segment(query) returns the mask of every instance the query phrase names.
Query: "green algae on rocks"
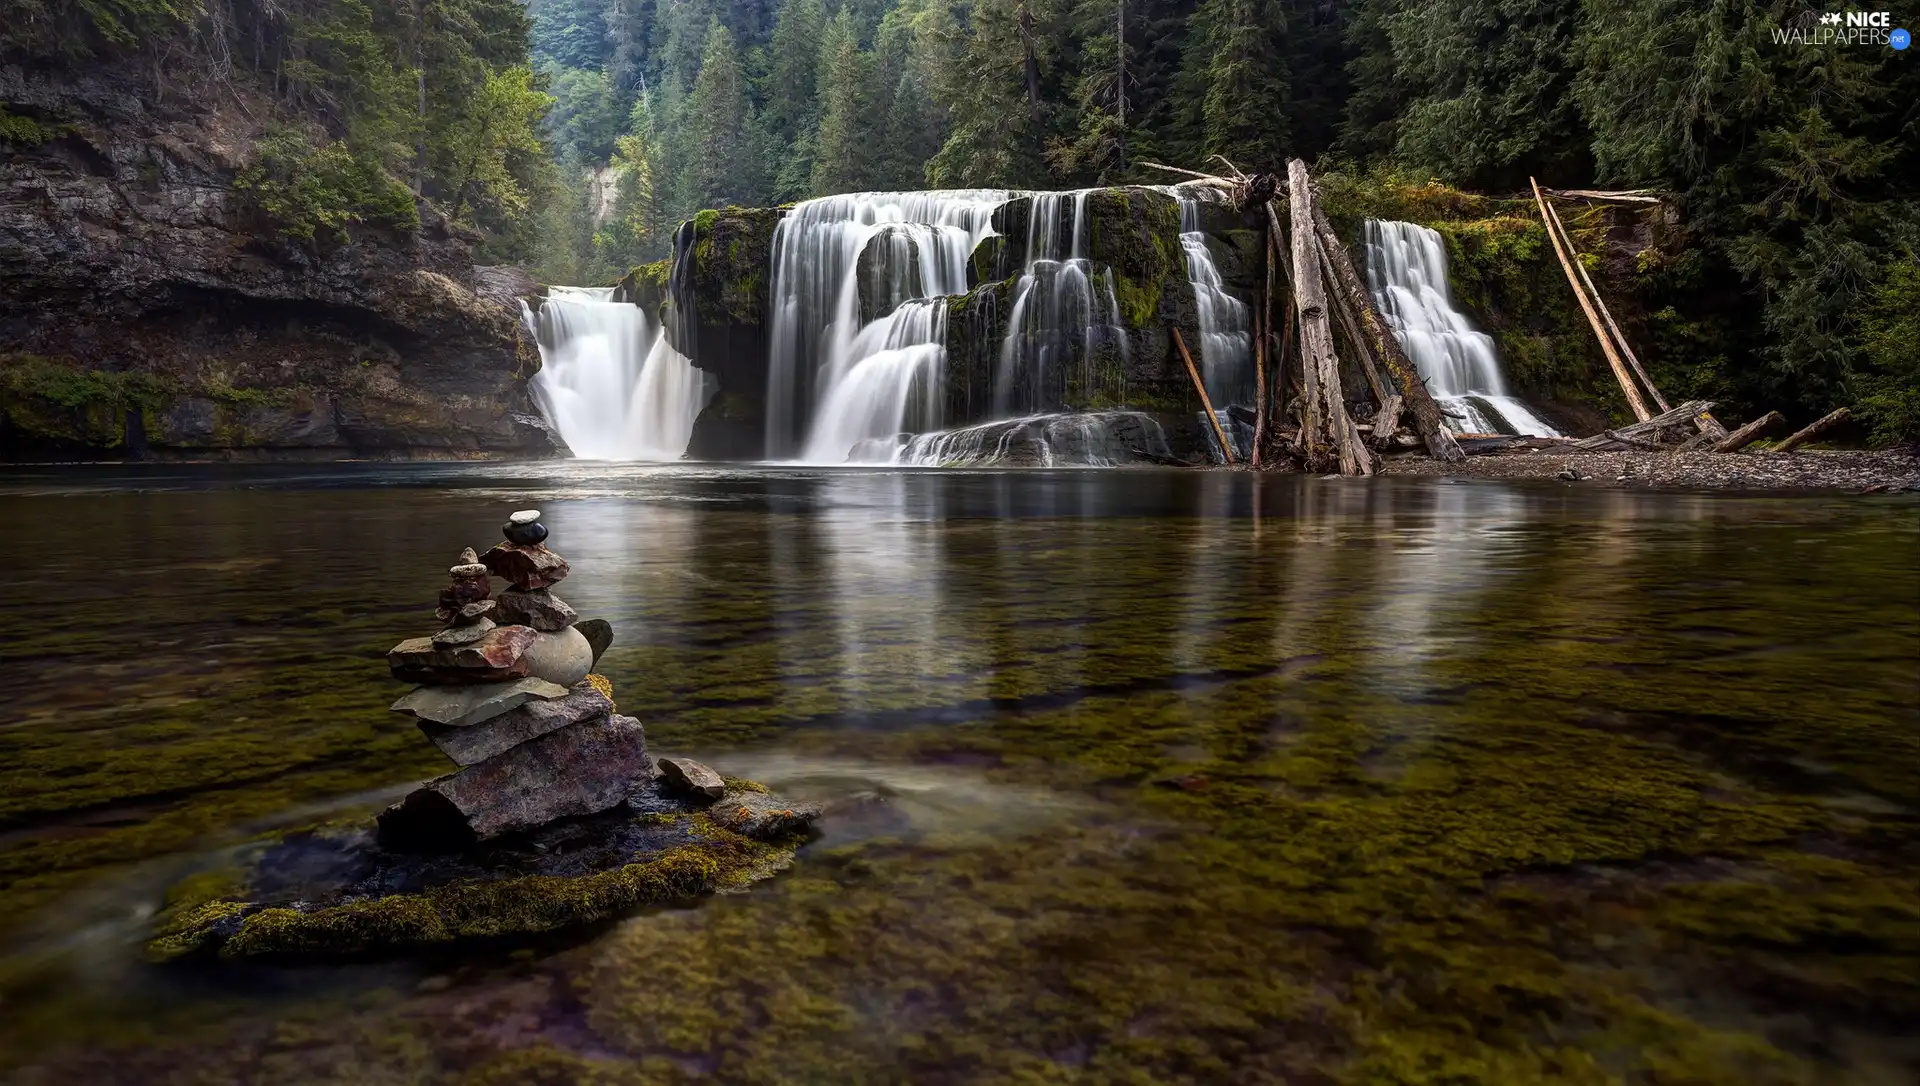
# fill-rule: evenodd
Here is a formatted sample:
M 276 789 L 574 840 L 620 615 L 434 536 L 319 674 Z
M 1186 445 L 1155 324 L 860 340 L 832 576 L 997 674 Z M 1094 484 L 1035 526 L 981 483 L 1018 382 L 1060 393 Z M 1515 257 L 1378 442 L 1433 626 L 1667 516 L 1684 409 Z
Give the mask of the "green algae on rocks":
M 387 853 L 362 830 L 291 834 L 267 846 L 244 875 L 183 881 L 159 917 L 146 948 L 149 960 L 162 962 L 209 952 L 226 958 L 335 956 L 395 951 L 457 941 L 533 935 L 609 919 L 640 907 L 742 888 L 787 866 L 805 835 L 804 819 L 732 824 L 733 813 L 770 807 L 764 785 L 729 780 L 730 790 L 714 805 L 721 818 L 696 810 L 625 811 L 549 826 L 512 842 L 491 842 L 483 853 L 454 858 Z M 317 882 L 287 872 L 316 865 L 348 876 Z

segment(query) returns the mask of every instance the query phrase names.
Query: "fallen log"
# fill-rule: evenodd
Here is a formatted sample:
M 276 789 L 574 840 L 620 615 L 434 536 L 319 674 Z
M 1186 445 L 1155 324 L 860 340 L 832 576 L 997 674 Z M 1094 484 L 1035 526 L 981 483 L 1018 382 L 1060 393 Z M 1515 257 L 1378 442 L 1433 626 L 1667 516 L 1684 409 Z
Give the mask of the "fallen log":
M 1375 455 L 1361 440 L 1346 409 L 1321 275 L 1319 247 L 1313 219 L 1313 196 L 1305 163 L 1297 158 L 1289 161 L 1288 168 L 1292 230 L 1292 263 L 1294 294 L 1299 315 L 1302 372 L 1309 377 L 1307 408 L 1302 434 L 1308 469 L 1321 471 L 1337 460 L 1341 474 L 1372 475 L 1377 469 Z
M 1375 417 L 1372 444 L 1377 449 L 1384 449 L 1391 440 L 1398 427 L 1399 418 L 1402 411 L 1403 397 L 1397 393 L 1389 393 Z
M 1713 446 L 1713 451 L 1717 453 L 1734 453 L 1746 447 L 1763 435 L 1767 431 L 1783 424 L 1785 419 L 1778 410 L 1773 410 L 1758 418 L 1754 419 L 1737 429 Z
M 1834 426 L 1851 418 L 1850 407 L 1841 407 L 1794 433 L 1772 449 L 1773 452 L 1788 452 L 1818 436 Z
M 1614 451 L 1613 446 L 1617 445 L 1639 450 L 1662 452 L 1670 451 L 1668 447 L 1655 442 L 1628 435 L 1623 431 L 1609 430 L 1573 443 L 1573 447 L 1585 451 Z
M 1214 411 L 1200 375 L 1192 359 L 1178 325 L 1172 327 L 1172 336 L 1188 371 L 1221 447 L 1225 463 L 1230 466 L 1235 463 L 1233 448 Z
M 1545 189 L 1548 194 L 1559 197 L 1580 199 L 1597 202 L 1611 202 L 1641 204 L 1663 204 L 1663 200 L 1652 194 L 1654 190 L 1641 189 L 1637 190 L 1608 191 L 1575 189 L 1569 190 Z
M 1623 427 L 1604 432 L 1586 440 L 1596 442 L 1593 448 L 1604 447 L 1606 438 L 1610 437 L 1624 441 L 1631 439 L 1644 442 L 1647 437 L 1659 435 L 1663 431 L 1676 426 L 1688 425 L 1698 416 L 1712 410 L 1713 401 L 1689 401 L 1658 415 Z M 1645 442 L 1655 449 L 1667 447 L 1656 442 Z
M 1551 220 L 1549 228 L 1557 231 L 1567 250 L 1573 254 L 1573 265 L 1618 347 L 1661 411 L 1668 411 L 1671 407 L 1647 374 L 1627 340 L 1612 317 L 1610 311 L 1579 257 L 1578 251 L 1557 212 L 1549 202 L 1544 207 Z
M 1649 418 L 1650 412 L 1604 328 L 1573 267 L 1575 261 L 1570 258 L 1553 224 L 1553 219 L 1537 181 L 1529 179 L 1546 232 L 1567 279 L 1597 339 L 1636 418 L 1643 421 Z
M 1405 407 L 1412 416 L 1414 427 L 1435 459 L 1456 462 L 1465 458 L 1445 424 L 1442 413 L 1358 274 L 1345 247 L 1339 241 L 1324 213 L 1316 204 L 1313 208 L 1313 226 L 1344 293 L 1354 301 L 1358 321 L 1370 345 L 1399 384 Z

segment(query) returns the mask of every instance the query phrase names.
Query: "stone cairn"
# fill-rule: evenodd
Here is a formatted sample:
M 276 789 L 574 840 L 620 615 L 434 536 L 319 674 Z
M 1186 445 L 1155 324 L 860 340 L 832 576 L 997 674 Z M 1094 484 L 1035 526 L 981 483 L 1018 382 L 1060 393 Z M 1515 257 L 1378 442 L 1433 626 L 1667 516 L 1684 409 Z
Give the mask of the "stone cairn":
M 391 707 L 415 720 L 429 740 L 461 768 L 420 786 L 379 817 L 381 843 L 404 851 L 456 849 L 505 834 L 531 830 L 559 819 L 595 814 L 617 806 L 657 773 L 639 720 L 617 714 L 610 682 L 590 671 L 612 640 L 611 626 L 602 620 L 578 621 L 577 612 L 550 591 L 570 573 L 568 561 L 544 546 L 548 533 L 537 511 L 514 512 L 502 530 L 506 540 L 480 556 L 467 548 L 449 571 L 453 582 L 440 595 L 436 616 L 445 626 L 438 633 L 401 642 L 387 654 L 395 678 L 420 684 Z M 504 578 L 509 587 L 493 599 L 490 577 Z

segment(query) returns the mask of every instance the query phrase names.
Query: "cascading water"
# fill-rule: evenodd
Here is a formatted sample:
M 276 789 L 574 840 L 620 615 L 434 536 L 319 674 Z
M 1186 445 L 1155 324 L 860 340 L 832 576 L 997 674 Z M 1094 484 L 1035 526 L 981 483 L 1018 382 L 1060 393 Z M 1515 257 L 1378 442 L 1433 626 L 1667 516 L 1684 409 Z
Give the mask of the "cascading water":
M 1047 414 L 985 423 L 953 430 L 916 435 L 907 442 L 874 452 L 888 454 L 892 463 L 930 467 L 957 465 L 1082 466 L 1115 466 L 1132 463 L 1165 463 L 1175 461 L 1163 427 L 1152 417 L 1139 412 L 1113 411 L 1064 414 Z
M 710 393 L 705 375 L 675 350 L 639 306 L 613 300 L 613 289 L 553 287 L 538 311 L 526 314 L 542 357 L 542 367 L 529 384 L 538 406 L 579 458 L 615 460 L 677 460 L 685 453 L 695 419 Z
M 923 301 L 966 291 L 967 263 L 977 243 L 991 232 L 992 211 L 1008 198 L 1002 191 L 843 194 L 803 202 L 781 220 L 774 233 L 767 436 L 768 455 L 841 463 L 865 440 L 891 437 L 913 424 L 924 430 L 938 425 L 938 388 L 944 351 L 944 307 Z M 862 252 L 884 233 L 867 262 L 868 294 L 862 299 Z
M 1369 288 L 1419 374 L 1424 378 L 1450 429 L 1458 433 L 1506 433 L 1556 437 L 1560 433 L 1506 391 L 1492 338 L 1476 329 L 1451 301 L 1447 278 L 1444 240 L 1438 232 L 1412 223 L 1369 220 L 1365 227 Z
M 1060 368 L 1077 358 L 1087 370 L 1082 387 L 1094 387 L 1093 367 L 1102 345 L 1111 343 L 1123 362 L 1127 348 L 1111 268 L 1096 275 L 1087 254 L 1087 204 L 1091 189 L 1071 192 L 1031 193 L 1023 271 L 1014 287 L 1013 302 L 994 382 L 994 413 L 1006 417 L 1018 410 L 1041 410 L 1053 406 L 1050 381 L 1063 376 Z
M 766 435 L 767 455 L 818 463 L 869 462 L 926 464 L 1027 458 L 1049 463 L 1085 456 L 1086 464 L 1164 458 L 1165 434 L 1145 435 L 1136 413 L 1106 412 L 1058 423 L 1044 422 L 1079 390 L 1111 387 L 1127 369 L 1129 342 L 1112 270 L 1090 259 L 1089 191 L 1045 193 L 964 190 L 840 195 L 802 202 L 780 221 L 773 236 Z M 1024 249 L 1005 243 L 1021 270 L 1013 282 L 994 355 L 975 359 L 991 367 L 992 424 L 942 432 L 946 373 L 947 297 L 967 292 L 969 263 L 1003 204 L 1016 224 L 1024 216 Z M 1200 196 L 1166 188 L 1181 204 L 1182 242 L 1197 299 L 1204 378 L 1227 426 L 1226 405 L 1252 400 L 1250 312 L 1227 292 L 1200 225 Z M 1105 435 L 1084 435 L 1087 426 L 1110 427 Z
M 1202 381 L 1215 408 L 1222 411 L 1230 403 L 1252 403 L 1254 396 L 1252 364 L 1251 312 L 1248 306 L 1227 292 L 1201 225 L 1201 200 L 1177 186 L 1169 191 L 1179 200 L 1181 211 L 1181 240 L 1186 259 L 1188 275 L 1195 293 L 1200 343 Z

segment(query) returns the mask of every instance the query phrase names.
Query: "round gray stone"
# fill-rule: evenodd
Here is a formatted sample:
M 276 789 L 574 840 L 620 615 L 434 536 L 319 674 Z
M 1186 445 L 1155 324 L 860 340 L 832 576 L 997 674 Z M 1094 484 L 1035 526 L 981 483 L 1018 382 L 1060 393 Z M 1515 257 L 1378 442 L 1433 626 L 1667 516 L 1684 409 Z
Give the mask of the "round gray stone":
M 522 657 L 530 676 L 569 687 L 583 680 L 591 669 L 594 657 L 592 647 L 585 637 L 571 626 L 559 631 L 538 633 Z
M 540 510 L 525 510 L 512 513 L 508 519 L 508 524 L 513 525 L 530 524 L 539 521 L 541 514 Z

